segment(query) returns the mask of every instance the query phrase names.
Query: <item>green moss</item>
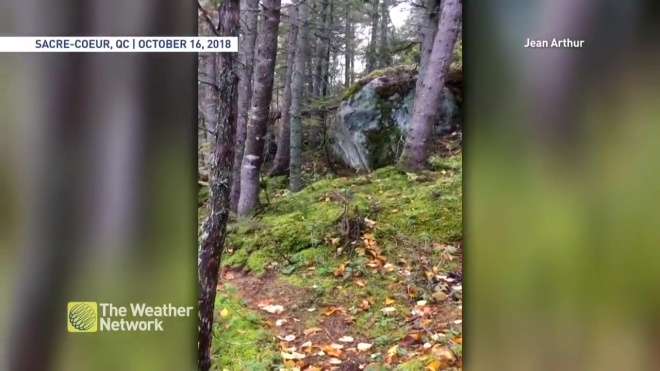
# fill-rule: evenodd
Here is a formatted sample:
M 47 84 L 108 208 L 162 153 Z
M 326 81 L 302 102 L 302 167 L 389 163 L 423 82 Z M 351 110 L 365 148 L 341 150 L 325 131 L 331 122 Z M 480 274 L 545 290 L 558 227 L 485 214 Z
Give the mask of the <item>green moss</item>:
M 414 359 L 408 361 L 397 366 L 395 370 L 406 371 L 416 371 L 425 369 L 427 362 L 426 362 L 422 359 L 418 358 L 414 358 Z
M 268 369 L 278 362 L 278 356 L 270 334 L 261 324 L 262 318 L 258 313 L 251 310 L 244 304 L 238 295 L 235 287 L 225 283 L 224 287 L 219 291 L 216 297 L 217 314 L 225 308 L 228 312 L 227 317 L 216 316 L 214 326 L 213 353 L 213 364 L 219 369 L 238 370 L 257 370 Z
M 278 176 L 274 177 L 270 177 L 266 179 L 265 179 L 267 190 L 270 191 L 277 189 L 287 189 L 288 185 L 288 176 Z
M 359 79 L 347 88 L 342 95 L 342 101 L 347 100 L 360 90 L 365 85 L 377 78 L 387 76 L 390 82 L 384 86 L 387 88 L 400 86 L 402 82 L 411 82 L 416 70 L 416 66 L 410 66 L 402 65 L 375 70 L 363 77 Z
M 210 193 L 209 188 L 210 187 L 203 186 L 199 186 L 198 189 L 198 204 L 201 206 L 208 198 Z
M 305 262 L 309 260 L 321 276 L 329 274 L 343 257 L 335 257 L 336 247 L 329 243 L 330 239 L 340 237 L 340 218 L 344 210 L 343 200 L 347 189 L 351 211 L 357 206 L 360 213 L 377 222 L 373 232 L 381 247 L 400 246 L 403 237 L 407 243 L 451 242 L 462 238 L 462 188 L 461 155 L 447 159 L 436 159 L 439 170 L 413 176 L 405 173 L 392 166 L 381 168 L 367 176 L 326 179 L 313 183 L 300 192 L 294 194 L 289 192 L 272 200 L 258 221 L 247 219 L 240 220 L 229 226 L 227 244 L 234 252 L 225 254 L 223 261 L 224 266 L 245 266 L 254 272 L 261 273 L 270 262 L 286 263 L 284 257 L 302 268 L 306 267 Z

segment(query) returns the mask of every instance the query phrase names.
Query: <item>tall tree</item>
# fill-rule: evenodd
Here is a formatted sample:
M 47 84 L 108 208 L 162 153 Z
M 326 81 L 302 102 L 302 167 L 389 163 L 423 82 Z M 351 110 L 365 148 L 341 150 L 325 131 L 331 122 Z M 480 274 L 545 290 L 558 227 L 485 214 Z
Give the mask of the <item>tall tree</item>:
M 390 19 L 389 14 L 389 0 L 381 0 L 380 7 L 380 18 L 379 43 L 378 62 L 379 68 L 383 68 L 389 66 L 391 63 L 391 59 L 388 44 L 388 27 Z
M 247 132 L 248 113 L 252 94 L 252 83 L 254 60 L 254 55 L 257 33 L 258 9 L 259 0 L 243 0 L 241 3 L 240 45 L 238 54 L 239 62 L 239 73 L 238 100 L 239 114 L 236 133 L 236 147 L 233 172 L 233 182 L 231 192 L 231 210 L 236 211 L 240 195 L 240 191 L 241 181 L 240 177 L 241 169 L 241 164 L 243 157 Z
M 288 172 L 290 157 L 290 121 L 291 117 L 290 112 L 292 94 L 291 90 L 292 74 L 293 74 L 298 30 L 298 7 L 294 4 L 290 9 L 289 16 L 290 22 L 288 40 L 288 47 L 286 63 L 287 68 L 286 72 L 285 89 L 281 108 L 282 116 L 281 126 L 276 155 L 270 176 L 282 175 Z
M 200 371 L 208 371 L 211 367 L 212 328 L 214 315 L 214 307 L 221 256 L 226 235 L 226 227 L 229 215 L 230 193 L 235 148 L 234 143 L 238 113 L 237 101 L 238 95 L 237 90 L 238 78 L 236 73 L 235 54 L 231 53 L 220 53 L 218 77 L 219 85 L 219 96 L 218 119 L 216 129 L 216 139 L 210 174 L 211 200 L 209 219 L 205 225 L 204 237 L 201 246 L 199 269 L 200 293 L 199 308 L 198 366 Z M 222 0 L 219 10 L 219 35 L 227 37 L 238 37 L 240 10 L 239 0 Z
M 215 89 L 216 85 L 216 72 L 217 53 L 206 53 L 203 56 L 200 52 L 199 63 L 202 68 L 202 77 L 197 79 L 203 83 L 199 83 L 201 92 L 200 97 L 202 98 L 199 104 L 199 112 L 201 115 L 203 120 L 205 132 L 205 137 L 207 141 L 213 141 L 213 136 L 212 134 L 215 130 L 217 118 L 217 93 Z
M 420 27 L 420 36 L 421 40 L 420 49 L 420 57 L 419 72 L 416 88 L 417 92 L 421 89 L 421 85 L 424 79 L 434 43 L 435 38 L 438 28 L 440 6 L 441 0 L 423 0 L 424 5 L 422 14 L 423 14 Z
M 302 189 L 301 164 L 302 136 L 302 123 L 301 110 L 305 73 L 305 69 L 308 59 L 308 27 L 307 23 L 309 16 L 309 5 L 304 1 L 299 3 L 299 29 L 297 43 L 294 72 L 292 82 L 291 120 L 290 149 L 291 149 L 289 187 L 292 192 L 296 192 Z
M 344 80 L 344 87 L 347 88 L 352 82 L 352 60 L 353 38 L 352 20 L 351 13 L 351 9 L 350 2 L 346 2 L 345 7 L 346 7 L 345 18 L 345 51 L 344 55 L 345 59 L 344 66 L 344 71 L 345 75 Z
M 379 0 L 372 0 L 371 23 L 371 39 L 368 48 L 366 58 L 367 61 L 366 66 L 366 72 L 370 72 L 377 68 L 378 63 L 377 59 L 378 49 L 378 36 L 379 14 Z
M 245 215 L 251 212 L 259 203 L 260 184 L 259 179 L 261 166 L 263 161 L 264 145 L 274 84 L 274 74 L 280 17 L 281 0 L 262 0 L 263 14 L 260 21 L 260 31 L 257 38 L 257 44 L 254 83 L 254 87 L 251 102 L 250 116 L 248 122 L 245 149 L 241 169 L 241 188 L 237 211 L 239 215 Z
M 313 97 L 317 99 L 321 97 L 323 76 L 323 66 L 326 54 L 325 49 L 328 42 L 328 36 L 327 22 L 330 18 L 329 9 L 329 0 L 323 0 L 321 9 L 320 18 L 321 19 L 320 26 L 316 30 L 315 58 L 314 59 L 314 84 Z
M 415 97 L 416 102 L 401 157 L 398 166 L 405 171 L 415 171 L 423 168 L 427 165 L 429 145 L 431 140 L 433 126 L 436 119 L 444 85 L 445 78 L 452 60 L 453 51 L 457 38 L 462 11 L 461 0 L 444 0 L 439 23 L 426 73 L 420 89 L 416 90 Z
M 199 53 L 198 62 L 198 82 L 200 101 L 198 105 L 198 110 L 203 122 L 205 134 L 205 139 L 210 142 L 214 140 L 213 133 L 215 129 L 217 118 L 217 90 L 216 92 L 217 81 L 216 74 L 218 53 Z M 198 11 L 198 35 L 208 36 L 216 34 L 217 15 L 216 11 L 211 14 L 199 6 Z

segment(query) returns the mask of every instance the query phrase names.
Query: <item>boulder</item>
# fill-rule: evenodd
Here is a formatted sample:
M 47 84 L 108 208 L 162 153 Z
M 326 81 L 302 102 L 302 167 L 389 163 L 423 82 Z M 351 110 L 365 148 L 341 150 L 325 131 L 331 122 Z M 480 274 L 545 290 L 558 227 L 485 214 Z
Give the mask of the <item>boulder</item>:
M 358 81 L 347 89 L 337 109 L 336 115 L 328 127 L 328 135 L 331 151 L 335 157 L 354 169 L 370 171 L 395 163 L 401 152 L 407 129 L 412 114 L 417 75 L 415 67 L 399 66 L 375 71 Z M 439 113 L 434 130 L 434 135 L 442 135 L 460 126 L 461 115 L 460 88 L 462 77 L 460 69 L 453 66 L 448 75 L 439 109 Z

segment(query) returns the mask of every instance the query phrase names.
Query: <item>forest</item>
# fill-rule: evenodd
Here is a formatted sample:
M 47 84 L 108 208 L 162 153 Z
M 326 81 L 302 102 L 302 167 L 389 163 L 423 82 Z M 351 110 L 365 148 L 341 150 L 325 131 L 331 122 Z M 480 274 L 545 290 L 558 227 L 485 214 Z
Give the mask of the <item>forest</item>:
M 208 0 L 198 2 L 199 36 L 239 37 L 239 53 L 199 53 L 198 88 L 199 326 L 198 361 L 200 370 L 462 370 L 462 135 L 463 125 L 462 2 L 458 0 Z

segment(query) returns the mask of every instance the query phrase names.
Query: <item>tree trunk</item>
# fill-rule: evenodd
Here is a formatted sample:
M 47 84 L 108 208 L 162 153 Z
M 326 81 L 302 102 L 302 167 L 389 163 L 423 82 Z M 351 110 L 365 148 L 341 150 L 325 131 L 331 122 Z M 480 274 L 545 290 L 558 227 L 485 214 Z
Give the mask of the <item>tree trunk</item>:
M 415 94 L 415 103 L 410 125 L 410 129 L 406 138 L 402 155 L 398 166 L 405 171 L 416 171 L 425 167 L 428 159 L 428 152 L 433 126 L 436 119 L 444 85 L 445 77 L 451 63 L 454 47 L 457 37 L 462 10 L 460 0 L 444 0 L 441 16 L 426 74 L 421 87 Z
M 326 42 L 325 42 L 323 70 L 322 89 L 321 96 L 325 98 L 328 94 L 329 76 L 329 70 L 331 58 L 332 34 L 333 24 L 334 0 L 329 0 L 329 7 L 327 17 L 325 23 L 325 34 L 327 38 Z
M 391 60 L 389 52 L 387 35 L 388 31 L 389 17 L 389 0 L 381 0 L 380 11 L 381 16 L 380 19 L 380 30 L 379 35 L 380 39 L 379 46 L 379 61 L 378 59 L 379 68 L 385 68 L 391 64 Z
M 280 135 L 278 139 L 278 145 L 273 167 L 269 176 L 276 176 L 285 174 L 289 171 L 290 151 L 290 121 L 291 117 L 290 112 L 292 94 L 291 89 L 292 77 L 296 52 L 296 48 L 298 29 L 298 7 L 294 4 L 289 14 L 290 24 L 288 40 L 288 50 L 286 63 L 287 67 L 286 75 L 285 88 L 281 110 L 282 114 Z
M 240 195 L 241 179 L 241 164 L 243 157 L 247 132 L 248 113 L 252 94 L 252 83 L 254 59 L 254 55 L 257 33 L 258 9 L 259 0 L 245 0 L 241 2 L 241 16 L 240 29 L 241 35 L 239 40 L 241 44 L 238 55 L 239 61 L 238 70 L 239 74 L 238 91 L 238 101 L 239 113 L 236 132 L 236 147 L 234 160 L 233 177 L 233 182 L 231 192 L 231 210 L 236 211 Z
M 251 212 L 259 203 L 260 184 L 259 179 L 261 166 L 263 161 L 264 145 L 274 82 L 274 73 L 277 47 L 281 0 L 263 0 L 263 12 L 256 54 L 254 89 L 251 103 L 250 116 L 248 121 L 245 150 L 242 162 L 241 173 L 241 187 L 237 211 L 239 215 L 245 215 Z
M 316 39 L 315 51 L 314 70 L 314 99 L 321 97 L 323 77 L 323 68 L 325 57 L 325 49 L 328 42 L 328 32 L 327 23 L 329 19 L 329 0 L 323 0 L 321 12 L 321 26 L 317 31 L 319 36 Z
M 202 243 L 199 270 L 200 288 L 199 315 L 198 364 L 200 371 L 208 371 L 211 367 L 212 328 L 214 315 L 214 306 L 222 251 L 226 235 L 226 226 L 229 214 L 230 194 L 234 156 L 234 141 L 236 134 L 236 126 L 238 117 L 237 94 L 238 77 L 236 73 L 235 54 L 231 53 L 219 53 L 219 101 L 217 133 L 210 175 L 211 199 L 211 209 L 207 226 Z M 240 11 L 239 0 L 223 0 L 219 9 L 219 32 L 221 36 L 233 37 L 238 36 Z
M 351 61 L 352 39 L 353 39 L 351 23 L 351 8 L 349 3 L 346 3 L 345 26 L 345 51 L 344 55 L 345 59 L 345 68 L 344 87 L 348 88 L 351 83 L 351 78 L 352 70 Z
M 207 141 L 213 141 L 214 139 L 212 134 L 215 130 L 217 119 L 217 93 L 213 85 L 217 83 L 216 74 L 217 53 L 209 53 L 199 56 L 200 63 L 202 67 L 203 74 L 202 78 L 206 83 L 199 84 L 202 91 L 201 97 L 202 97 L 200 104 L 201 106 L 201 115 L 204 123 L 205 137 Z
M 372 72 L 376 68 L 377 64 L 377 54 L 378 36 L 379 14 L 379 4 L 378 0 L 372 0 L 372 10 L 371 19 L 372 23 L 371 28 L 371 38 L 366 58 L 367 62 L 366 67 L 366 73 Z
M 420 50 L 420 60 L 418 77 L 416 85 L 416 91 L 420 91 L 423 82 L 429 60 L 433 47 L 436 33 L 438 30 L 438 26 L 440 6 L 441 0 L 424 0 L 426 11 L 420 30 L 421 39 Z
M 291 150 L 289 188 L 292 192 L 296 192 L 302 189 L 301 166 L 302 130 L 302 122 L 301 111 L 305 72 L 304 68 L 308 59 L 308 29 L 307 22 L 309 15 L 309 5 L 305 2 L 299 4 L 300 20 L 300 24 L 297 43 L 295 62 L 292 85 L 291 122 L 291 131 L 290 142 Z

